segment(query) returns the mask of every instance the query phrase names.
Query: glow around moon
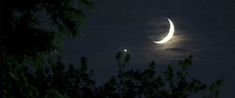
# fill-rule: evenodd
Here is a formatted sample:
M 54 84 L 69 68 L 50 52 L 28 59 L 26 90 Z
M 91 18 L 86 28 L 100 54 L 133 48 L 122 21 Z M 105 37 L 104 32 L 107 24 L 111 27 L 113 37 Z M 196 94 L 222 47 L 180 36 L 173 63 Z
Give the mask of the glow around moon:
M 173 22 L 168 18 L 168 20 L 170 24 L 170 28 L 167 36 L 160 41 L 153 41 L 154 43 L 161 44 L 165 43 L 171 39 L 173 37 L 175 29 Z

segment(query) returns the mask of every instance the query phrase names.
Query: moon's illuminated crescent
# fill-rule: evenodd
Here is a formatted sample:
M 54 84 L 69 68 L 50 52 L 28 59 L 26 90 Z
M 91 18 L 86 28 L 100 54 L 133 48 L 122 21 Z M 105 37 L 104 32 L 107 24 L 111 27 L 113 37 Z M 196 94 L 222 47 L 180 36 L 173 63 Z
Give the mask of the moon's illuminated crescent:
M 170 28 L 167 36 L 160 41 L 153 41 L 153 42 L 158 44 L 162 44 L 168 41 L 173 37 L 175 29 L 173 22 L 168 18 L 168 20 L 170 24 Z

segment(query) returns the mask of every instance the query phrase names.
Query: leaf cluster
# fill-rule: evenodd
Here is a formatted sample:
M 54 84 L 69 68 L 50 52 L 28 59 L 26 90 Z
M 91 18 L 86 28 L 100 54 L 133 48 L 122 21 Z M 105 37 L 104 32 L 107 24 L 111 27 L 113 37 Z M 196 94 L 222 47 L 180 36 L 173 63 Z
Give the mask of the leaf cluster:
M 74 64 L 66 65 L 62 62 L 60 58 L 57 58 L 48 62 L 48 66 L 44 66 L 32 67 L 24 65 L 15 68 L 11 68 L 8 73 L 4 73 L 1 84 L 2 85 L 1 92 L 2 96 L 9 98 L 16 97 L 29 98 L 95 98 L 187 98 L 192 95 L 199 93 L 206 90 L 209 90 L 208 95 L 209 93 L 210 98 L 219 98 L 219 90 L 222 84 L 223 84 L 223 80 L 220 79 L 210 85 L 205 84 L 201 81 L 194 78 L 190 78 L 188 75 L 188 69 L 192 63 L 192 58 L 191 56 L 180 62 L 176 67 L 169 65 L 165 71 L 161 73 L 157 73 L 157 67 L 154 62 L 151 62 L 147 68 L 142 70 L 133 70 L 135 69 L 126 70 L 125 67 L 120 67 L 118 73 L 106 81 L 103 85 L 97 86 L 96 81 L 92 79 L 93 71 L 88 69 L 88 64 L 86 58 L 84 57 L 81 58 L 79 68 L 74 68 Z M 121 54 L 120 58 L 117 58 L 118 62 L 122 64 L 121 66 L 127 66 L 125 58 L 128 58 L 130 61 L 130 55 L 125 54 Z
M 3 14 L 2 19 L 3 17 L 3 31 L 0 32 L 0 47 L 1 59 L 7 59 L 11 58 L 21 62 L 27 58 L 31 59 L 33 58 L 37 59 L 39 58 L 43 58 L 47 55 L 56 53 L 56 49 L 62 44 L 62 42 L 65 36 L 74 37 L 80 33 L 80 28 L 83 23 L 85 16 L 83 12 L 84 8 L 93 7 L 93 2 L 90 0 L 4 0 Z M 2 60 L 5 61 L 7 60 Z
M 35 68 L 27 66 L 23 66 L 16 68 L 5 75 L 3 79 L 1 91 L 1 96 L 9 98 L 13 98 L 17 97 L 22 98 L 72 98 L 91 98 L 92 95 L 94 90 L 94 86 L 95 82 L 91 79 L 92 72 L 87 70 L 87 63 L 84 57 L 81 60 L 80 68 L 76 69 L 71 63 L 66 71 L 65 65 L 62 63 L 61 59 L 57 59 L 56 61 L 50 62 L 50 66 L 40 67 Z

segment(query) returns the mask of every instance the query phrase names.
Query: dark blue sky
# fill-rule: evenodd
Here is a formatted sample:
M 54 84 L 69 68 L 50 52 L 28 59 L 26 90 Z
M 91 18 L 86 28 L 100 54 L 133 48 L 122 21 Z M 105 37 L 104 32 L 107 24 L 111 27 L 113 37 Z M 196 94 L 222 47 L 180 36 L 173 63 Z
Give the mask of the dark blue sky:
M 84 33 L 82 37 L 75 39 L 69 39 L 65 40 L 65 44 L 63 52 L 65 61 L 67 63 L 73 63 L 77 65 L 79 64 L 79 59 L 82 55 L 87 57 L 91 68 L 95 69 L 95 73 L 94 77 L 102 82 L 116 72 L 117 72 L 117 68 L 115 58 L 115 54 L 122 49 L 126 48 L 133 58 L 129 66 L 131 68 L 145 68 L 149 62 L 153 60 L 156 61 L 157 65 L 163 68 L 168 64 L 176 64 L 176 61 L 180 60 L 192 54 L 194 58 L 193 66 L 191 70 L 192 75 L 200 79 L 209 83 L 224 76 L 225 81 L 224 86 L 221 90 L 222 98 L 235 98 L 235 94 L 233 92 L 235 89 L 235 67 L 234 63 L 235 57 L 235 43 L 234 39 L 235 33 L 235 0 L 97 0 L 95 4 L 96 8 L 87 12 L 87 21 L 82 30 Z M 164 33 L 168 31 L 169 25 L 167 21 L 167 17 L 171 19 L 174 22 L 176 31 L 172 40 L 166 44 L 160 45 L 154 43 L 151 41 L 161 39 Z

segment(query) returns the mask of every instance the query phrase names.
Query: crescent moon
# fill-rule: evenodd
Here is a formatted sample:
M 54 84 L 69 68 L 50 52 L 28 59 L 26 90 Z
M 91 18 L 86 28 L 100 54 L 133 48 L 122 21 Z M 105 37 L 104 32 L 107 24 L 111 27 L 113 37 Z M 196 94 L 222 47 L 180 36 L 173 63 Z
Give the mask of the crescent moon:
M 170 24 L 170 28 L 167 36 L 160 41 L 153 41 L 154 43 L 161 44 L 165 43 L 171 39 L 173 37 L 175 29 L 173 22 L 168 18 L 168 20 Z

